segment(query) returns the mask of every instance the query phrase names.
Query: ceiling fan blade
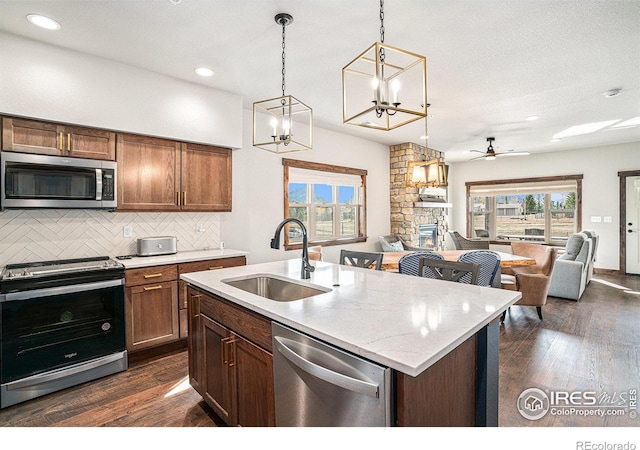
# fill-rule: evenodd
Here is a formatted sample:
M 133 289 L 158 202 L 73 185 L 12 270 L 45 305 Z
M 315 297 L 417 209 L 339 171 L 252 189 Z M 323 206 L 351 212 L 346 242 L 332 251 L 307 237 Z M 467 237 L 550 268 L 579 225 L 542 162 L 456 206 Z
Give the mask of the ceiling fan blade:
M 475 152 L 484 154 L 486 152 L 484 151 L 474 150 L 470 150 L 470 152 Z
M 473 161 L 483 159 L 487 158 L 486 157 L 486 155 L 482 155 L 484 156 L 479 156 L 471 159 L 468 161 Z
M 505 153 L 496 153 L 496 156 L 525 156 L 531 154 L 528 152 L 509 152 Z

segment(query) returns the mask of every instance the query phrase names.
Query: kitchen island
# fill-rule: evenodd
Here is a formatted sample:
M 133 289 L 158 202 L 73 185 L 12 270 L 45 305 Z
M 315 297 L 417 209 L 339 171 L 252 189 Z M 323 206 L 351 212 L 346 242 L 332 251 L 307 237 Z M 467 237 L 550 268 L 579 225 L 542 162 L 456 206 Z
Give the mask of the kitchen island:
M 274 425 L 272 408 L 273 382 L 269 358 L 272 351 L 269 322 L 275 321 L 343 350 L 392 369 L 393 373 L 392 394 L 394 407 L 391 424 L 405 426 L 497 425 L 498 347 L 499 316 L 522 296 L 519 292 L 442 281 L 315 261 L 311 280 L 300 280 L 300 259 L 289 260 L 180 275 L 189 285 L 189 331 L 191 384 L 227 423 L 245 425 L 239 417 L 243 410 L 255 410 L 256 406 L 243 403 L 255 401 L 257 393 L 261 393 L 267 418 L 253 424 Z M 276 301 L 250 293 L 225 283 L 257 274 L 273 276 L 323 290 L 319 295 L 292 301 Z M 258 359 L 249 364 L 254 380 L 248 380 L 247 374 L 238 374 L 241 354 L 255 355 Z M 224 363 L 222 368 L 212 367 L 205 358 L 216 352 L 215 361 Z M 252 345 L 250 351 L 241 349 L 245 342 Z M 208 328 L 202 319 L 213 323 Z M 249 389 L 245 396 L 241 389 Z

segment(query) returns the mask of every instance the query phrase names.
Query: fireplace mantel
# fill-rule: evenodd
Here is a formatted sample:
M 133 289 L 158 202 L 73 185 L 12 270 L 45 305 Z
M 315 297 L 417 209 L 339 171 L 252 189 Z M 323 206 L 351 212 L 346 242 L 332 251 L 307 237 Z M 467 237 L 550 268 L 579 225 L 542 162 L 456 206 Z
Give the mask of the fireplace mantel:
M 414 202 L 414 207 L 419 208 L 452 208 L 452 203 L 444 202 Z

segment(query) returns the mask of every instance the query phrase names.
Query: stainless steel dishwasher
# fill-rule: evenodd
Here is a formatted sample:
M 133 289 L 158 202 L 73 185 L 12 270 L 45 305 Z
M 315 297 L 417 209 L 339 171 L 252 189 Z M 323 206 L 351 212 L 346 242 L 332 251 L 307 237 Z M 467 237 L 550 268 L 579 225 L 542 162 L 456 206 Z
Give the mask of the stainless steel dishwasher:
M 309 427 L 332 426 L 351 426 L 355 427 L 391 425 L 391 391 L 390 387 L 391 369 L 379 365 L 358 357 L 287 327 L 272 321 L 273 343 L 273 359 L 276 415 L 276 426 L 305 426 Z

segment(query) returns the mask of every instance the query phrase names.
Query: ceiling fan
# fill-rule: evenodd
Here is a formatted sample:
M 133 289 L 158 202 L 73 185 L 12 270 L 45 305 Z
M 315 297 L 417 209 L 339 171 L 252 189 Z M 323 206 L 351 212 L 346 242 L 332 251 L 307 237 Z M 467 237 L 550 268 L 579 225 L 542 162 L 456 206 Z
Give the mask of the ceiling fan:
M 492 143 L 496 139 L 493 137 L 487 137 L 486 139 L 489 144 L 486 152 L 481 151 L 477 150 L 470 150 L 473 152 L 482 153 L 482 156 L 470 159 L 473 160 L 471 161 L 481 159 L 489 160 L 493 160 L 499 156 L 520 156 L 529 155 L 529 152 L 515 152 L 511 150 L 504 152 L 499 153 L 495 152 L 494 147 L 493 149 Z

